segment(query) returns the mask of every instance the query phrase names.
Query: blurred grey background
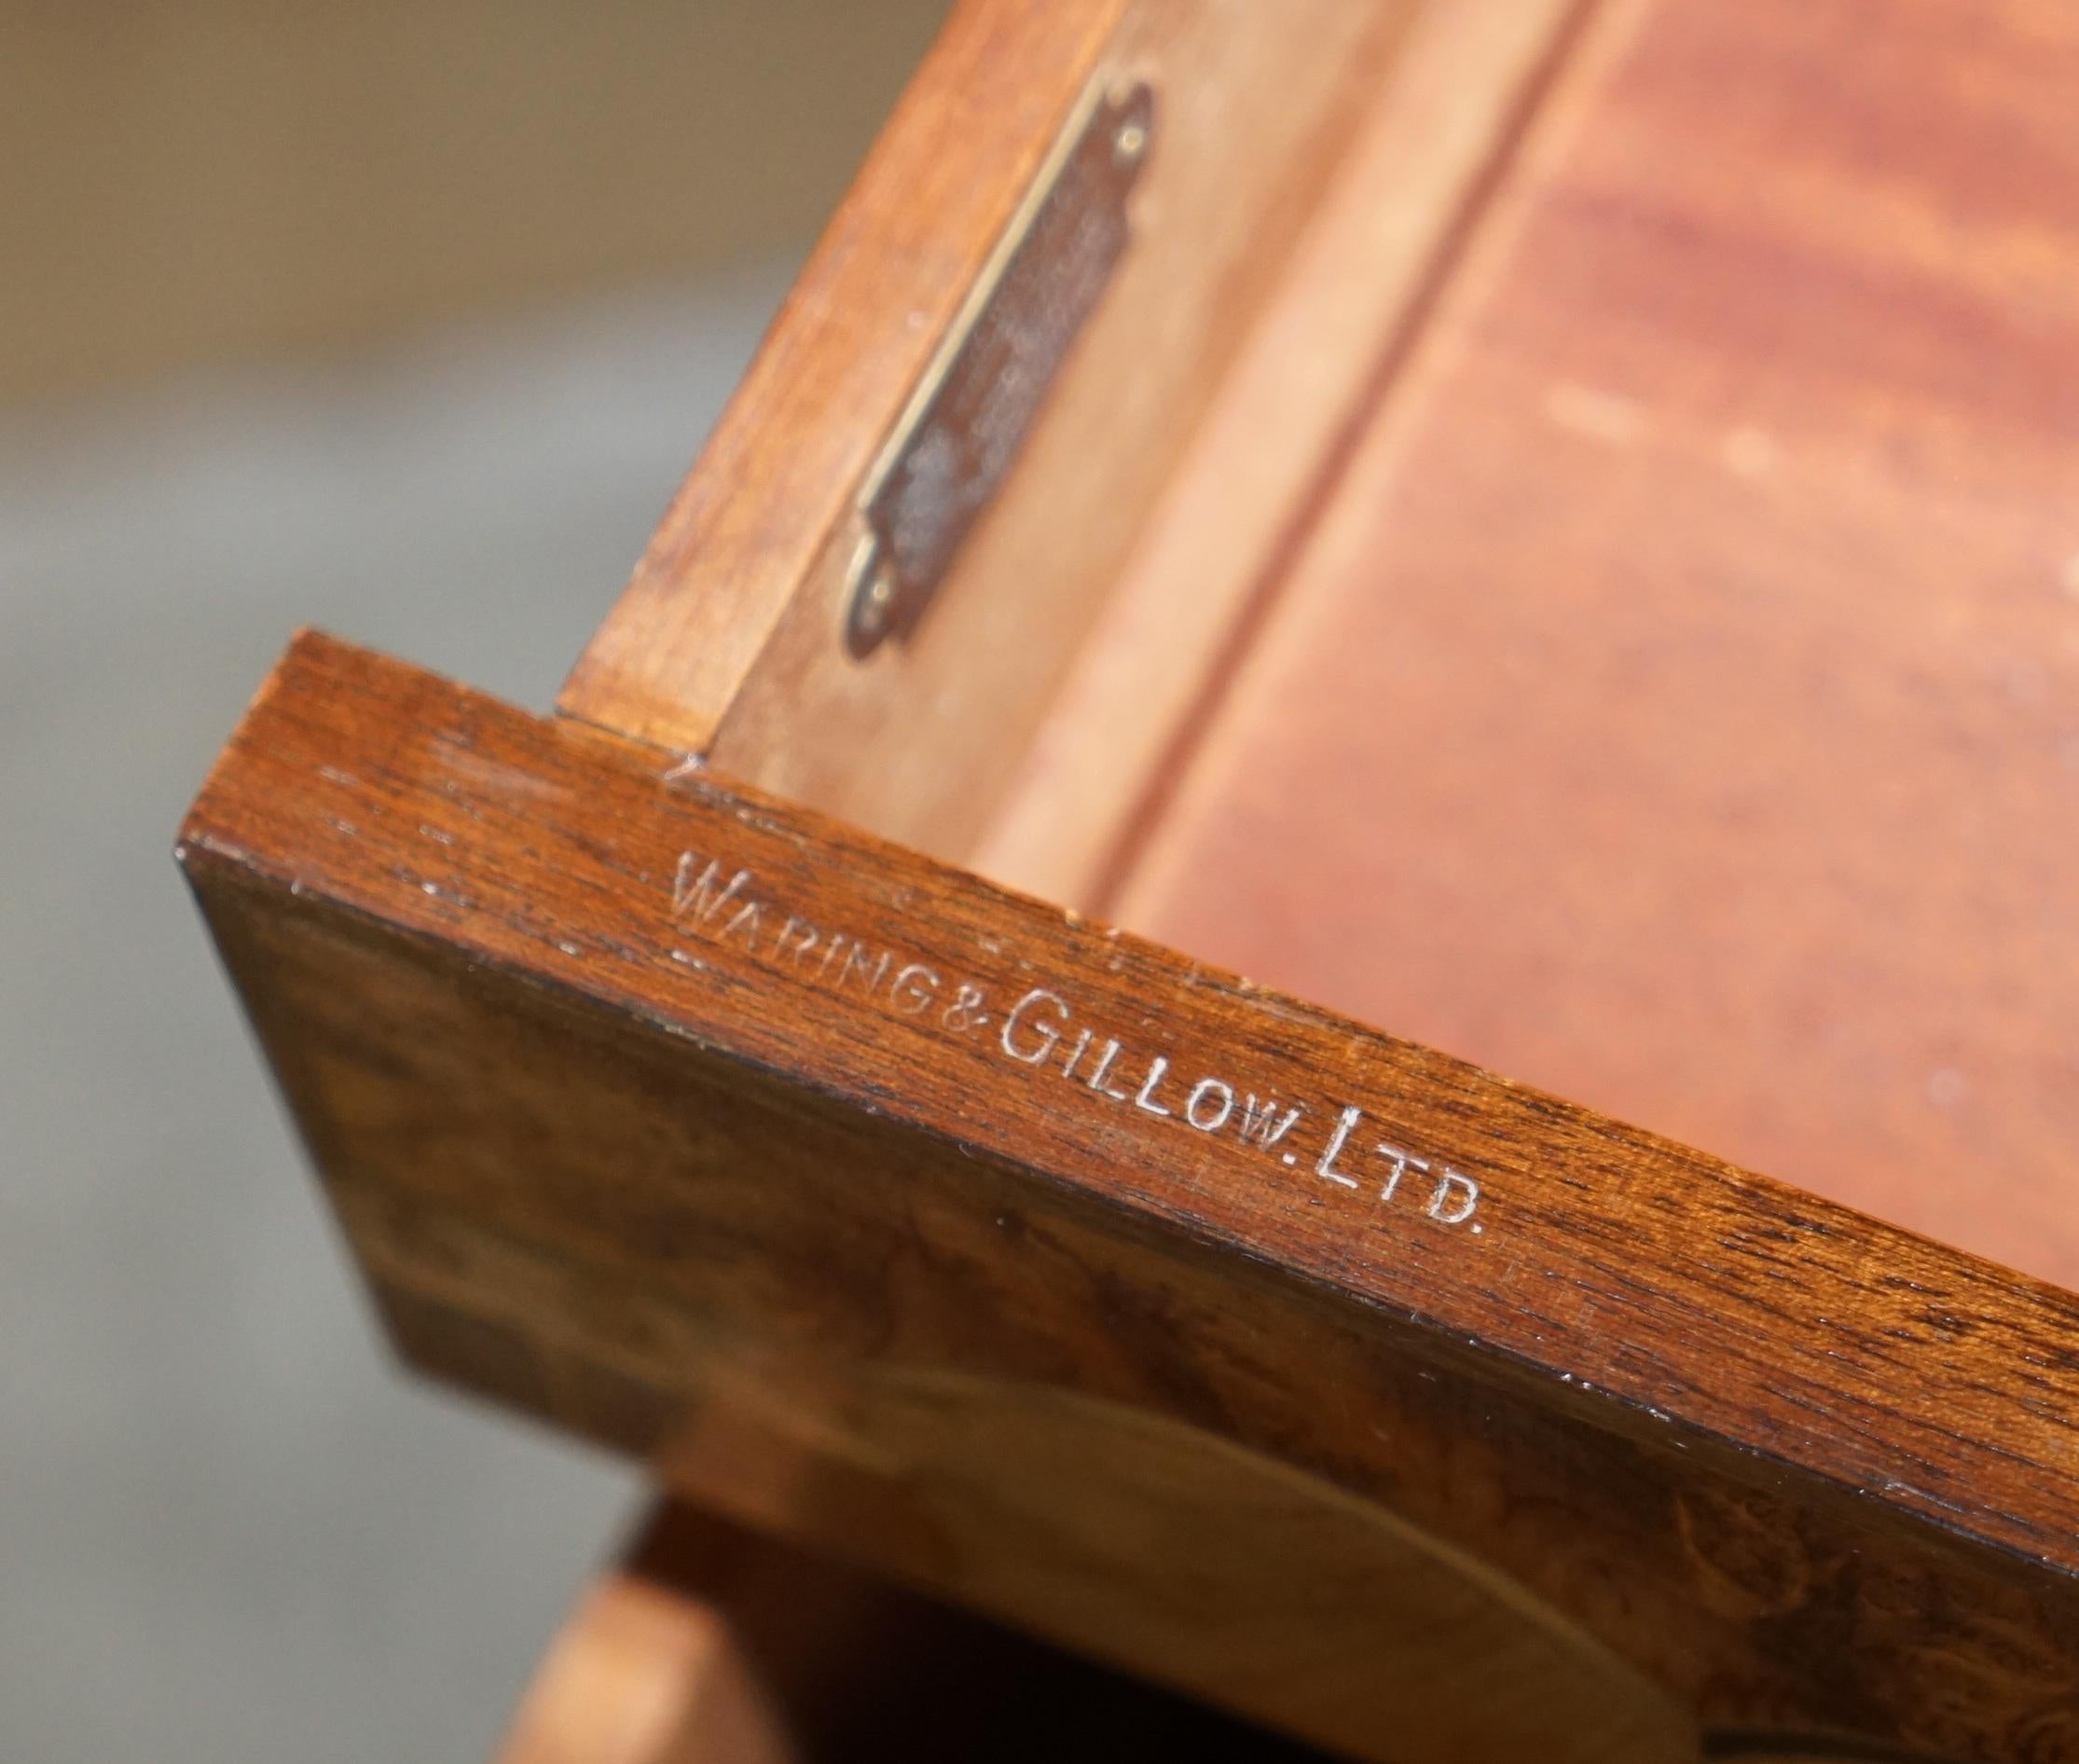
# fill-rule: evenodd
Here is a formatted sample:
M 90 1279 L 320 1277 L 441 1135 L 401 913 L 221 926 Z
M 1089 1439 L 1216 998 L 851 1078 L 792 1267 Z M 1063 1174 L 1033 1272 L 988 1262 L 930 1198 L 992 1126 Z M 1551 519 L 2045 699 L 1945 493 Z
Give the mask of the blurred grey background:
M 215 751 L 292 629 L 311 622 L 541 708 L 604 611 L 756 340 L 771 307 L 943 10 L 943 0 L 691 0 L 622 7 L 448 0 L 302 11 L 241 0 L 84 7 L 0 0 L 0 1760 L 470 1760 L 490 1751 L 547 1636 L 635 1509 L 635 1479 L 605 1459 L 406 1379 L 388 1363 L 170 858 L 172 834 Z

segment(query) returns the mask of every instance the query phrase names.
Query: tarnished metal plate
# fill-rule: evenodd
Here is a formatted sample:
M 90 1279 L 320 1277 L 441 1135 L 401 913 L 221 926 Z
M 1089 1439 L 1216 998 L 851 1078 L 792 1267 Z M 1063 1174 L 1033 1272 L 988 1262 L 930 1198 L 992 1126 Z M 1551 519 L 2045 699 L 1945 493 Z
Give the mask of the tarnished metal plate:
M 846 627 L 847 647 L 856 658 L 914 630 L 971 526 L 1007 475 L 1062 363 L 1102 295 L 1129 240 L 1126 199 L 1151 150 L 1156 104 L 1147 83 L 1095 82 L 1076 108 L 862 487 L 860 505 L 867 531 L 851 565 Z

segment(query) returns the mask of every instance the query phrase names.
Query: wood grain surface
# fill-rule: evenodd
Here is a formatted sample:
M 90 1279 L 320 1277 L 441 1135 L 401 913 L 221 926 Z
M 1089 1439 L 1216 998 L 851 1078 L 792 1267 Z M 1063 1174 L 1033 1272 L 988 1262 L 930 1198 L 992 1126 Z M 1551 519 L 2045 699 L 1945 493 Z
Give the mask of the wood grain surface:
M 560 698 L 564 711 L 662 745 L 704 751 L 791 600 L 819 565 L 841 573 L 850 550 L 841 528 L 864 475 L 1086 81 L 1125 0 L 966 0 L 957 7 L 822 237 L 735 395 L 647 547 L 627 589 L 576 665 Z
M 182 856 L 399 1344 L 417 1363 L 643 1454 L 685 1491 L 1311 1739 L 1368 1757 L 1682 1758 L 1705 1730 L 1846 1735 L 1964 1758 L 2079 1757 L 2078 1302 L 2045 1287 L 964 875 L 580 726 L 541 721 L 396 663 L 307 637 L 258 697 L 184 829 Z
M 1148 934 L 2049 1279 L 2079 1281 L 2079 12 L 2020 0 L 1661 0 L 1600 13 L 1582 78 L 1532 138 L 1482 231 L 1187 752 L 1102 908 Z
M 1100 753 L 1060 779 L 1056 798 L 1137 778 L 1168 724 L 1161 711 L 1253 589 L 1427 280 L 1572 9 L 1569 0 L 1133 0 L 1057 9 L 976 0 L 923 68 L 614 612 L 578 665 L 560 702 L 565 712 L 674 750 L 702 751 L 718 768 L 947 859 L 964 861 L 1024 780 L 1026 752 L 1086 638 L 1128 577 L 1153 585 L 1139 604 L 1162 648 L 1139 670 L 1156 688 L 1141 715 L 1078 725 Z M 1133 241 L 1052 385 L 1009 476 L 960 551 L 915 637 L 856 661 L 841 641 L 862 480 L 1075 97 L 1088 80 L 1144 79 L 1155 94 L 1153 145 L 1128 203 Z
M 1276 599 L 1293 558 L 1339 481 L 1342 460 L 1418 342 L 1525 136 L 1572 74 L 1583 20 L 1596 8 L 1568 0 L 1456 0 L 1420 7 L 1388 60 L 1368 73 L 1366 103 L 1335 159 L 1319 165 L 1309 214 L 1282 254 L 1276 284 L 1236 348 L 1172 472 L 1136 509 L 1132 545 L 1113 560 L 1102 601 L 1045 711 L 998 764 L 986 827 L 830 791 L 820 779 L 787 780 L 789 793 L 1047 899 L 1084 905 L 1106 888 L 1115 857 L 1195 726 L 1197 711 L 1232 672 L 1231 650 L 1246 647 L 1260 603 Z M 1019 592 L 1004 571 L 999 601 L 1053 604 L 1050 592 Z M 1019 492 L 1038 504 L 1053 494 L 1049 478 L 1031 474 Z M 1052 558 L 1028 546 L 1027 569 L 1046 578 Z M 750 779 L 765 776 L 738 759 L 730 769 Z M 1103 452 L 1093 448 L 1086 471 L 1102 470 Z

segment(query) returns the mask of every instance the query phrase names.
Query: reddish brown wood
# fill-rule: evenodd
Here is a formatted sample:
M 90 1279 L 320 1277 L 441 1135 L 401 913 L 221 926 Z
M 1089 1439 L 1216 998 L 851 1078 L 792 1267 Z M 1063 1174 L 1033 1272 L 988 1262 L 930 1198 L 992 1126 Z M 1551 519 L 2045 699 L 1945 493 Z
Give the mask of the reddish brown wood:
M 1519 141 L 1573 76 L 1581 26 L 1596 8 L 1578 0 L 1427 0 L 1379 63 L 1359 69 L 1364 110 L 1310 181 L 1310 211 L 1278 255 L 1278 277 L 1208 393 L 1188 445 L 1165 480 L 1118 498 L 1134 544 L 1106 564 L 1103 602 L 1042 718 L 1015 727 L 1015 742 L 996 743 L 997 714 L 971 721 L 994 766 L 990 823 L 981 836 L 860 785 L 841 795 L 820 779 L 774 779 L 788 793 L 1053 901 L 1088 905 L 1199 706 L 1230 672 L 1227 652 L 1246 642 L 1258 601 L 1275 597 L 1293 553 L 1333 492 L 1342 460 L 1398 374 L 1514 158 Z M 1030 624 L 1056 620 L 1055 548 L 1025 540 L 1026 584 L 999 595 Z M 1029 474 L 1010 490 L 1041 510 L 1056 506 L 1065 473 Z M 1085 445 L 1082 475 L 1105 483 L 1115 469 L 1111 445 Z M 875 747 L 901 743 L 900 703 Z M 737 757 L 729 769 L 761 782 L 768 774 Z M 923 806 L 946 800 L 925 787 Z
M 788 1728 L 784 1712 L 746 1647 L 735 1610 L 741 1586 L 713 1585 L 723 1575 L 724 1546 L 712 1549 L 685 1574 L 669 1572 L 639 1549 L 633 1559 L 601 1575 L 574 1607 L 530 1685 L 493 1764 L 808 1764 Z M 778 1563 L 753 1547 L 747 1553 L 751 1575 L 782 1573 Z M 812 1579 L 794 1590 L 807 1606 L 820 1590 Z
M 2045 1277 L 2079 1284 L 2079 11 L 2017 0 L 1670 0 L 1604 12 L 1584 79 L 1541 130 L 1341 484 L 1106 909 L 1151 935 Z
M 412 669 L 313 637 L 296 646 L 227 750 L 184 830 L 183 857 L 402 1348 L 420 1364 L 646 1454 L 679 1487 L 1313 1738 L 1374 1757 L 1503 1757 L 1504 1735 L 1539 1734 L 1537 1757 L 1675 1758 L 1690 1749 L 1685 1721 L 1834 1731 L 1976 1758 L 2079 1757 L 2078 1302 L 2046 1288 L 716 781 L 678 774 L 642 748 L 533 718 Z M 1187 1123 L 1191 1088 L 1208 1075 L 1301 1112 L 1270 1149 Z M 1035 993 L 1072 1013 L 1071 1034 L 1027 1065 L 1053 1003 L 1005 1013 Z M 1428 1161 L 1383 1202 L 1383 1138 Z M 1095 1031 L 1076 1079 L 1059 1074 L 1078 1023 Z M 1337 1560 L 1391 1564 L 1336 1579 Z
M 966 861 L 990 818 L 1018 793 L 1030 742 L 1087 634 L 1129 577 L 1162 651 L 1137 670 L 1158 682 L 1145 714 L 1077 725 L 1091 747 L 1045 793 L 1088 809 L 1143 770 L 1170 703 L 1250 591 L 1427 279 L 1575 4 L 1556 0 L 1285 0 L 1275 7 L 1179 0 L 1081 0 L 1072 9 L 975 0 L 919 74 L 617 605 L 577 666 L 560 701 L 564 712 L 676 751 L 940 856 Z M 1051 382 L 1012 469 L 957 553 L 919 629 L 860 660 L 842 642 L 865 477 L 1078 95 L 1091 82 L 1145 82 L 1155 95 L 1153 144 L 1128 200 L 1132 241 Z M 1047 815 L 1066 844 L 1076 818 Z M 1010 865 L 1042 870 L 1020 848 Z

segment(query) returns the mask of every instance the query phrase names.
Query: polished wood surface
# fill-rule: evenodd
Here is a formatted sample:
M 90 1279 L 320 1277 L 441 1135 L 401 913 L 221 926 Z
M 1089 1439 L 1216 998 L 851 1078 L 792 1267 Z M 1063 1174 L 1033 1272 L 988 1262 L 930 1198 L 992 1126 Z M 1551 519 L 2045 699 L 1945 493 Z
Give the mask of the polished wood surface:
M 2079 405 L 2079 23 L 2027 0 L 1315 0 L 1280 11 L 1167 0 L 973 1 L 957 13 L 552 721 L 317 637 L 298 641 L 227 752 L 184 833 L 184 857 L 399 1351 L 413 1364 L 643 1458 L 668 1489 L 1309 1740 L 1382 1764 L 1757 1757 L 2079 1758 L 2079 1301 L 1966 1252 L 2077 1280 L 2079 915 L 2079 540 L 2069 420 Z M 838 636 L 861 479 L 1077 93 L 1121 72 L 1156 86 L 1161 118 L 1121 271 L 916 639 L 854 663 Z M 699 1679 L 670 1608 L 611 1599 L 573 1630 L 575 1672 L 645 1654 L 666 1689 Z M 810 813 L 817 806 L 1118 914 L 1144 944 Z M 1202 957 L 1389 1026 L 1394 1037 L 1201 964 Z M 1799 1181 L 1783 1188 L 1659 1132 Z
M 645 1454 L 674 1485 L 1302 1735 L 1368 1757 L 1686 1757 L 1705 1724 L 1853 1734 L 1962 1757 L 2079 1757 L 2079 1480 L 2071 1472 L 2079 1301 L 1016 896 L 578 726 L 544 723 L 404 667 L 313 638 L 297 644 L 228 749 L 184 832 L 184 858 L 400 1345 L 419 1363 Z
M 1455 0 L 1421 7 L 1390 60 L 1369 77 L 1366 106 L 1337 158 L 1320 167 L 1312 211 L 1278 265 L 1278 277 L 1170 475 L 1142 509 L 1133 545 L 1118 561 L 1102 606 L 1040 723 L 1001 771 L 987 823 L 979 832 L 882 813 L 875 802 L 832 802 L 831 807 L 1044 898 L 1086 904 L 1107 889 L 1118 851 L 1179 748 L 1188 749 L 1211 686 L 1233 671 L 1230 651 L 1244 646 L 1338 479 L 1342 459 L 1423 335 L 1521 140 L 1574 70 L 1586 6 L 1533 0 Z M 1050 494 L 1046 479 L 1031 477 L 1023 492 L 1037 501 Z M 998 595 L 1018 598 L 1013 579 Z
M 1150 935 L 2034 1274 L 2079 1285 L 2079 11 L 2017 0 L 1664 0 L 1601 11 L 1575 78 L 1531 134 L 1482 229 L 1243 654 L 1115 869 L 1107 908 Z
M 961 861 L 1018 794 L 1027 751 L 1084 638 L 1131 575 L 1156 584 L 1143 615 L 1162 648 L 1158 693 L 1136 725 L 1102 732 L 1101 789 L 1136 773 L 1167 729 L 1162 711 L 1250 595 L 1404 321 L 1575 7 L 1567 0 L 1286 0 L 1278 7 L 1191 0 L 1081 0 L 1072 8 L 981 0 L 963 8 L 924 66 L 619 603 L 575 669 L 560 701 L 564 712 L 673 750 L 932 853 Z M 1052 386 L 1009 477 L 959 553 L 922 627 L 861 664 L 840 642 L 861 483 L 1075 99 L 1090 80 L 1144 79 L 1155 94 L 1153 145 L 1129 200 L 1133 242 Z M 1074 818 L 1047 815 L 1040 843 L 1073 837 Z

